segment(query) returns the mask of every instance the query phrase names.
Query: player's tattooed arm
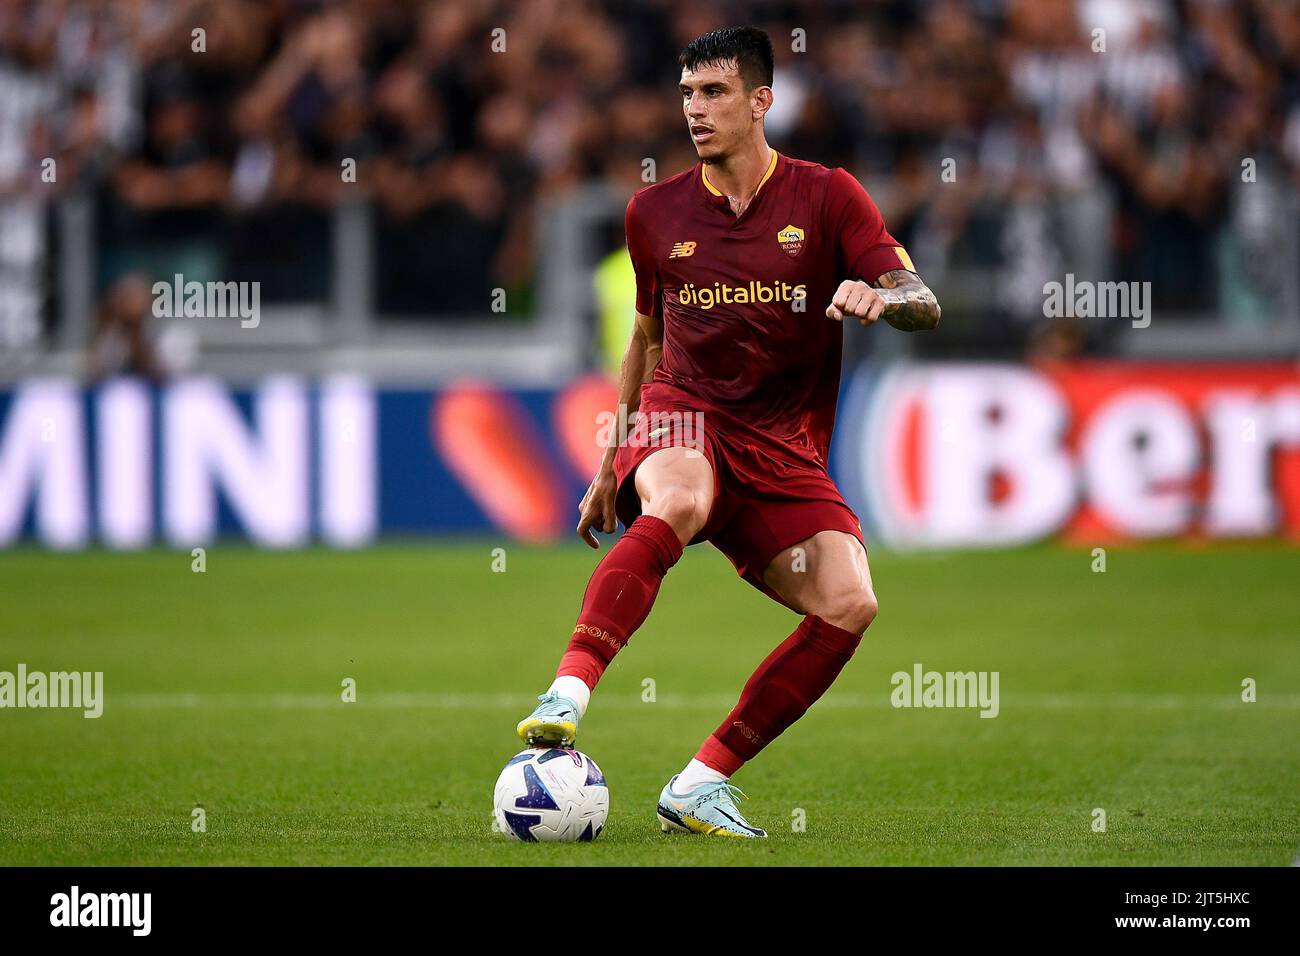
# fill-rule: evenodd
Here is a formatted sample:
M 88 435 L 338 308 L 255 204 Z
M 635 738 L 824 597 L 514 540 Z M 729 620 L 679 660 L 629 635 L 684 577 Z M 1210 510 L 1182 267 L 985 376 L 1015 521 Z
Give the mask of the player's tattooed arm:
M 935 296 L 916 274 L 904 269 L 897 269 L 881 274 L 874 287 L 862 281 L 846 280 L 840 284 L 826 313 L 828 317 L 841 322 L 847 315 L 858 318 L 862 324 L 868 325 L 883 317 L 889 324 L 902 331 L 932 330 L 939 322 L 941 310 Z
M 936 327 L 940 319 L 941 309 L 934 294 L 915 273 L 905 269 L 896 269 L 883 274 L 875 281 L 880 295 L 886 303 L 881 316 L 892 326 L 903 331 L 929 330 Z

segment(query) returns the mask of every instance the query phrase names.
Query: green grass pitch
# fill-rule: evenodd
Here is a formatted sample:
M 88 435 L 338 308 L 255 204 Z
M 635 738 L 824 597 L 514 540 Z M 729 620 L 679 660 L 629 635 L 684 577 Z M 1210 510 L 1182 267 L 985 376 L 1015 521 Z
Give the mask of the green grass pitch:
M 610 822 L 594 845 L 522 845 L 490 830 L 491 785 L 506 759 L 520 749 L 512 728 L 550 681 L 596 555 L 582 548 L 506 548 L 506 572 L 493 573 L 492 541 L 394 544 L 369 551 L 268 553 L 221 544 L 208 549 L 206 573 L 192 573 L 187 552 L 52 554 L 23 550 L 0 555 L 0 670 L 103 670 L 107 703 L 98 721 L 67 710 L 0 710 L 0 864 L 618 864 L 1289 865 L 1300 844 L 1300 551 L 1281 547 L 1111 549 L 1105 573 L 1092 573 L 1090 553 L 1051 547 L 982 553 L 871 556 L 882 612 L 840 680 L 809 714 L 738 775 L 748 816 L 773 834 L 765 843 L 661 835 L 653 811 L 659 790 L 726 713 L 751 670 L 799 621 L 754 591 L 708 546 L 692 548 L 666 581 L 651 619 L 619 656 L 594 698 L 578 741 L 604 768 L 612 789 Z M 1000 716 L 982 720 L 975 710 L 892 709 L 890 675 L 919 661 L 926 669 L 1000 672 Z M 1242 679 L 1257 681 L 1258 702 L 1241 701 Z M 341 681 L 356 679 L 357 702 L 341 701 Z M 1094 807 L 1107 811 L 1106 832 L 1093 832 Z M 206 833 L 191 830 L 194 807 L 206 813 Z M 654 680 L 655 702 L 643 701 L 644 680 Z

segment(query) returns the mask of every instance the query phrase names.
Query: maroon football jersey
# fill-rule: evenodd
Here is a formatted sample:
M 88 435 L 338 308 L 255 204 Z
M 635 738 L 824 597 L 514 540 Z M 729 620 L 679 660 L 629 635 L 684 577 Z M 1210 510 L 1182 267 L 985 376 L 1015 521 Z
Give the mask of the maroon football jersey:
M 914 268 L 906 253 L 887 231 L 876 205 L 851 174 L 773 152 L 771 163 L 749 206 L 737 218 L 725 197 L 709 182 L 704 164 L 636 192 L 627 207 L 625 225 L 629 252 L 637 278 L 636 311 L 663 318 L 663 355 L 653 379 L 688 394 L 703 413 L 753 433 L 753 441 L 774 441 L 825 463 L 833 425 L 841 365 L 843 325 L 824 314 L 836 289 L 843 279 L 875 280 L 885 271 Z

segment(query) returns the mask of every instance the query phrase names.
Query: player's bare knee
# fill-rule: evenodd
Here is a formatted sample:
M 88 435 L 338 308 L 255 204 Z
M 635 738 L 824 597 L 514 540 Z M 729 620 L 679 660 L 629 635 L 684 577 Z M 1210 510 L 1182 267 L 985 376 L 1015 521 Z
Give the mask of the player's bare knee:
M 683 540 L 688 540 L 702 529 L 707 520 L 710 503 L 706 495 L 684 484 L 674 484 L 657 489 L 643 508 L 644 513 L 659 517 L 670 525 Z
M 878 603 L 874 594 L 869 590 L 858 589 L 837 594 L 826 600 L 819 616 L 837 627 L 855 634 L 863 634 L 874 620 L 878 611 Z

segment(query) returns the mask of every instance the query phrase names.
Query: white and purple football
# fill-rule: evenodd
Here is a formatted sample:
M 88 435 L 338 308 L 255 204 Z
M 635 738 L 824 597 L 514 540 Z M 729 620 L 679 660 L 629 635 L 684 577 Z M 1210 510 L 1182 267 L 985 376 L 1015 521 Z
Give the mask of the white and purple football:
M 609 807 L 609 790 L 603 773 L 593 760 L 575 749 L 534 748 L 520 752 L 507 763 L 496 782 L 494 797 L 496 828 L 514 839 L 529 842 L 567 842 L 592 841 L 599 835 L 607 819 Z

